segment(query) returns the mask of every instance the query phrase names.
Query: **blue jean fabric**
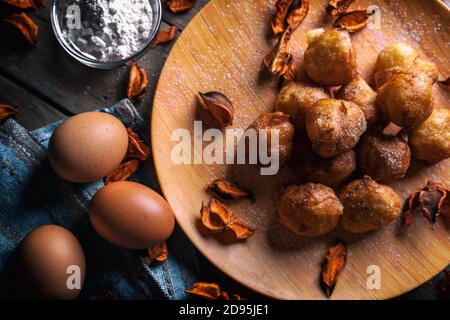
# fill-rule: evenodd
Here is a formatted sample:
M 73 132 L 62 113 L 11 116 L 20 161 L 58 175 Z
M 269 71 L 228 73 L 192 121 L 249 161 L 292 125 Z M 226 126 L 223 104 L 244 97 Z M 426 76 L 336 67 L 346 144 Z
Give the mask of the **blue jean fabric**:
M 166 262 L 148 267 L 143 260 L 144 253 L 119 248 L 110 244 L 97 235 L 90 225 L 87 212 L 90 199 L 103 185 L 103 181 L 87 184 L 72 184 L 61 179 L 50 168 L 46 154 L 49 139 L 60 121 L 32 132 L 27 131 L 13 119 L 9 119 L 0 124 L 0 297 L 9 298 L 15 283 L 8 283 L 13 278 L 15 257 L 14 253 L 23 238 L 38 226 L 46 224 L 55 224 L 63 226 L 73 232 L 80 241 L 85 252 L 87 265 L 85 285 L 79 298 L 86 299 L 104 292 L 110 292 L 113 299 L 185 299 L 184 290 L 191 287 L 192 283 L 198 281 L 198 254 L 181 230 L 176 228 L 168 243 L 170 255 Z M 131 102 L 124 100 L 110 108 L 103 110 L 119 118 L 127 127 L 131 127 L 148 143 L 149 128 L 137 112 Z M 151 162 L 142 166 L 132 179 L 159 191 Z

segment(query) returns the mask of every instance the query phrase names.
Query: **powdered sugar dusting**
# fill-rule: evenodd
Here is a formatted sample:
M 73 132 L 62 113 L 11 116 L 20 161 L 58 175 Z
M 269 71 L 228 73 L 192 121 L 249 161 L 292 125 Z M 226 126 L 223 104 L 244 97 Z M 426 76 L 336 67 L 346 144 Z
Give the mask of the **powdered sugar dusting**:
M 148 0 L 70 0 L 67 4 L 78 6 L 80 10 L 82 25 L 81 29 L 69 27 L 66 22 L 64 31 L 70 40 L 84 53 L 101 61 L 112 61 L 127 58 L 139 51 L 148 40 L 153 23 L 152 13 L 152 9 Z

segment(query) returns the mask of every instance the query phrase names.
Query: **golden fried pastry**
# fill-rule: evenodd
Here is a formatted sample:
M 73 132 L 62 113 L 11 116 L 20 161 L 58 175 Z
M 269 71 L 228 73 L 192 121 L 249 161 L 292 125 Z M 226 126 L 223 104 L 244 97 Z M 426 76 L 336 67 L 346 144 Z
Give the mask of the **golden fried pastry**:
M 291 157 L 294 135 L 295 130 L 293 125 L 290 122 L 288 116 L 281 112 L 276 112 L 272 113 L 265 113 L 261 115 L 251 124 L 247 130 L 252 129 L 256 131 L 258 135 L 261 134 L 261 129 L 267 130 L 266 140 L 267 142 L 267 150 L 272 150 L 272 135 L 273 130 L 278 130 L 279 140 L 279 150 L 273 150 L 279 154 L 279 160 L 280 166 L 284 165 Z M 247 152 L 258 152 L 258 150 L 247 150 Z M 269 154 L 273 157 L 272 153 Z
M 337 226 L 339 219 L 343 211 L 342 205 L 332 189 L 326 186 L 319 184 L 308 183 L 300 186 L 292 185 L 287 187 L 282 194 L 277 212 L 280 220 L 280 223 L 297 235 L 313 237 L 320 236 L 330 232 Z
M 344 212 L 341 218 L 340 223 L 343 229 L 353 233 L 362 233 L 382 228 L 400 217 L 401 209 L 401 200 L 398 194 L 389 186 L 379 184 L 366 175 L 363 179 L 353 181 L 342 190 L 339 197 L 344 207 Z
M 417 51 L 413 48 L 407 44 L 402 42 L 398 43 L 394 43 L 390 44 L 383 48 L 379 55 L 376 63 L 376 67 L 375 71 L 376 73 L 387 70 L 392 68 L 397 67 L 404 70 L 408 70 L 413 64 L 416 59 L 419 55 Z
M 425 160 L 428 164 L 433 164 L 450 157 L 450 110 L 447 108 L 436 108 L 428 119 L 423 122 L 409 132 L 409 141 L 413 157 L 420 160 Z
M 344 85 L 350 82 L 357 74 L 357 70 L 355 52 L 348 32 L 336 30 L 326 30 L 312 38 L 304 54 L 304 68 L 306 73 L 312 80 L 321 85 L 332 86 Z
M 413 70 L 418 70 L 426 74 L 431 78 L 433 82 L 437 82 L 439 75 L 436 65 L 428 60 L 420 58 L 417 58 L 414 63 L 412 67 Z
M 393 67 L 395 68 L 386 69 L 386 70 L 375 73 L 374 78 L 375 88 L 379 88 L 388 80 L 389 80 L 392 76 L 400 74 L 409 74 L 410 72 L 402 69 L 398 67 Z
M 410 73 L 397 73 L 393 75 L 378 89 L 376 102 L 382 113 L 391 121 L 400 127 L 411 128 L 416 126 L 428 118 L 432 112 L 433 106 L 432 79 L 425 74 L 420 72 L 414 72 Z
M 317 100 L 328 98 L 330 97 L 327 91 L 321 87 L 295 82 L 288 82 L 281 90 L 276 101 L 275 106 L 276 111 L 280 111 L 290 116 L 291 121 L 297 130 L 305 130 L 305 116 L 306 110 L 312 107 Z
M 376 106 L 376 98 L 377 94 L 367 83 L 361 75 L 357 75 L 350 83 L 346 85 L 341 87 L 337 93 L 336 98 L 348 101 L 351 101 L 359 105 L 364 113 L 367 123 L 368 127 L 372 126 L 378 122 L 380 116 L 378 108 Z
M 388 182 L 403 178 L 408 170 L 410 163 L 411 153 L 406 138 L 403 134 L 397 136 L 371 132 L 364 135 L 358 145 L 357 156 L 358 164 L 362 172 L 378 182 Z
M 308 135 L 313 145 L 314 151 L 320 156 L 326 158 L 330 158 L 350 150 L 356 145 L 360 137 L 366 130 L 366 122 L 364 114 L 360 107 L 355 103 L 347 101 L 335 99 L 322 99 L 317 102 L 312 109 L 308 110 L 306 114 L 306 126 Z
M 426 74 L 427 76 L 431 78 L 433 82 L 437 80 L 438 76 L 438 71 L 434 63 L 420 57 L 417 51 L 406 43 L 394 43 L 386 46 L 381 52 L 377 61 L 375 73 L 375 84 L 378 89 L 387 79 L 392 73 L 405 72 L 410 72 L 412 71 Z
M 331 187 L 335 187 L 350 177 L 354 173 L 356 166 L 355 152 L 351 150 L 332 158 L 321 158 L 313 151 L 311 142 L 307 136 L 303 136 L 295 138 L 293 156 L 293 163 L 295 170 L 305 181 L 323 184 Z

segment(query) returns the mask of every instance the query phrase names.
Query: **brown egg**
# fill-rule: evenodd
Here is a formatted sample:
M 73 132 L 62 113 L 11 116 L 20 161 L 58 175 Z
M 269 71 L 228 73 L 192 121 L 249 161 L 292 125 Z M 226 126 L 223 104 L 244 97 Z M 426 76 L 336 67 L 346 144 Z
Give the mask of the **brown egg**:
M 174 227 L 174 216 L 172 210 L 167 202 L 157 193 L 151 189 L 143 185 L 134 182 L 124 181 L 108 184 L 96 193 L 90 205 L 89 214 L 90 220 L 95 230 L 106 240 L 118 246 L 130 249 L 145 249 L 154 246 L 163 242 L 171 235 Z
M 44 225 L 33 230 L 22 242 L 19 248 L 19 258 L 21 274 L 25 277 L 26 287 L 28 291 L 25 295 L 35 298 L 68 300 L 77 298 L 81 290 L 85 276 L 85 258 L 81 245 L 75 236 L 67 230 L 61 227 L 54 225 Z
M 49 157 L 50 163 L 56 173 L 64 179 L 72 182 L 83 183 L 95 181 L 105 176 L 119 166 L 125 156 L 128 146 L 128 135 L 125 127 L 118 119 L 111 115 L 100 112 L 85 112 L 72 117 L 67 120 L 55 130 L 49 144 Z

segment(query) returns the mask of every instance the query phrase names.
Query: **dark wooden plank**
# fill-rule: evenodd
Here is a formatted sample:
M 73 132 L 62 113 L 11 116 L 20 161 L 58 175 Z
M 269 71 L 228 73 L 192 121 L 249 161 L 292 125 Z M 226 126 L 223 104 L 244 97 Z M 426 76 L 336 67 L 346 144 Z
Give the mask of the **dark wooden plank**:
M 2 76 L 0 74 L 0 103 L 8 103 L 20 107 L 20 114 L 17 118 L 18 122 L 22 124 L 26 129 L 32 130 L 41 127 L 50 123 L 64 118 L 66 116 L 61 113 L 37 97 L 33 95 L 26 90 Z
M 197 1 L 194 7 L 190 10 L 184 13 L 178 14 L 174 14 L 170 12 L 167 8 L 163 8 L 163 21 L 167 22 L 169 24 L 174 25 L 180 28 L 180 29 L 184 29 L 184 28 L 189 22 L 209 1 L 210 0 L 197 0 Z
M 125 97 L 128 79 L 129 67 L 125 66 L 114 70 L 98 70 L 86 67 L 73 59 L 61 48 L 54 35 L 50 25 L 46 20 L 34 18 L 39 27 L 38 43 L 36 47 L 25 53 L 21 53 L 6 49 L 0 53 L 0 69 L 3 74 L 28 87 L 39 92 L 47 99 L 49 103 L 60 109 L 72 113 L 92 110 L 96 108 L 109 106 Z M 140 108 L 144 113 L 150 104 L 154 91 L 159 74 L 172 44 L 168 44 L 149 51 L 139 62 L 148 71 L 150 80 L 149 95 Z M 41 15 L 46 13 L 47 8 L 38 11 Z M 168 27 L 164 23 L 161 28 Z

